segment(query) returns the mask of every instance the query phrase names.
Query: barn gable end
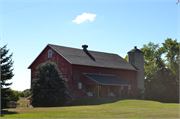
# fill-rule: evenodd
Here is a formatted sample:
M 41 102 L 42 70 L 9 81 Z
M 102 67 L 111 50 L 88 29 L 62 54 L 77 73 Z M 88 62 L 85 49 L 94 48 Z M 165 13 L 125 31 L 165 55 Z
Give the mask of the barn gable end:
M 48 45 L 43 49 L 43 50 L 33 62 L 28 68 L 31 69 L 31 82 L 36 78 L 35 75 L 36 70 L 37 72 L 36 67 L 39 65 L 46 62 L 47 61 L 55 62 L 57 64 L 58 68 L 62 74 L 63 77 L 68 79 L 68 82 L 67 83 L 69 87 L 68 90 L 69 93 L 71 93 L 72 81 L 71 83 L 72 79 L 71 81 L 72 76 L 71 78 L 72 74 L 71 76 L 72 72 L 72 66 L 70 62 L 61 55 L 58 52 Z M 48 57 L 48 51 L 51 50 L 52 52 L 52 57 Z

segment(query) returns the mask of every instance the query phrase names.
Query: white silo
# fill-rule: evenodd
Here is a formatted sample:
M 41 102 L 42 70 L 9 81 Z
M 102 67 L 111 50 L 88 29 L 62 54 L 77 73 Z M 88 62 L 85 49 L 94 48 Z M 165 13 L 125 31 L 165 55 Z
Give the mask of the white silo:
M 137 70 L 137 88 L 139 88 L 143 90 L 144 93 L 144 63 L 143 52 L 141 50 L 137 49 L 136 45 L 134 48 L 135 49 L 130 50 L 128 53 L 128 62 L 132 64 L 130 65 L 133 65 Z

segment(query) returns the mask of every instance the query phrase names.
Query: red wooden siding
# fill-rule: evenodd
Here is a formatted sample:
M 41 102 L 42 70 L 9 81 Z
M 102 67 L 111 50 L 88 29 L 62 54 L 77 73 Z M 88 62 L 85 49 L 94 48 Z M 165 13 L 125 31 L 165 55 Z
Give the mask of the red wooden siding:
M 62 74 L 64 78 L 67 78 L 68 80 L 68 90 L 67 90 L 71 95 L 72 91 L 72 82 L 71 78 L 72 79 L 71 75 L 72 71 L 72 65 L 65 59 L 50 47 L 48 45 L 44 50 L 33 63 L 30 67 L 31 71 L 31 81 L 36 78 L 35 75 L 36 70 L 37 72 L 36 68 L 39 64 L 44 63 L 47 61 L 51 61 L 56 63 L 58 67 L 58 68 Z M 52 57 L 48 58 L 48 50 L 52 50 Z
M 85 90 L 84 84 L 95 85 L 98 83 L 90 79 L 83 75 L 83 73 L 91 73 L 100 74 L 98 73 L 104 74 L 108 74 L 113 75 L 117 77 L 131 85 L 130 96 L 133 98 L 137 98 L 137 73 L 138 72 L 134 71 L 119 69 L 115 69 L 96 67 L 89 66 L 75 65 L 69 63 L 71 62 L 69 62 L 58 53 L 49 46 L 47 46 L 38 57 L 32 64 L 29 68 L 31 69 L 31 81 L 36 78 L 35 76 L 36 68 L 39 64 L 44 63 L 47 61 L 51 61 L 56 63 L 59 69 L 63 76 L 63 77 L 68 79 L 68 86 L 67 90 L 72 97 L 76 99 L 84 96 L 84 88 Z M 52 50 L 52 57 L 48 58 L 48 50 Z M 78 82 L 82 82 L 82 89 L 78 89 Z M 125 87 L 123 88 L 127 90 L 127 87 Z M 117 91 L 115 92 L 118 92 L 118 87 L 116 86 L 117 87 Z
M 73 79 L 73 88 L 74 92 L 73 97 L 75 98 L 82 97 L 84 94 L 84 89 L 79 89 L 78 88 L 78 82 L 82 82 L 83 88 L 84 88 L 84 84 L 89 84 L 96 85 L 97 83 L 95 81 L 91 80 L 82 74 L 85 73 L 91 73 L 100 74 L 98 73 L 105 74 L 110 74 L 115 76 L 123 80 L 129 84 L 132 85 L 131 88 L 130 92 L 130 96 L 134 98 L 137 98 L 137 73 L 138 72 L 134 71 L 119 69 L 102 68 L 98 67 L 85 66 L 77 65 L 72 65 L 73 76 L 72 81 Z M 124 89 L 126 89 L 125 86 Z

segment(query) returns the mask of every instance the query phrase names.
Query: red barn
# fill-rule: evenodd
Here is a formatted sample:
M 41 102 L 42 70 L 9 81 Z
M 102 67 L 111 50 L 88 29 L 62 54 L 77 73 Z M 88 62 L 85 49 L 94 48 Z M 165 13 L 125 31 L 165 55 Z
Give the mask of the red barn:
M 67 91 L 72 98 L 75 99 L 88 96 L 103 97 L 123 97 L 128 96 L 132 98 L 137 98 L 137 89 L 139 88 L 144 89 L 143 58 L 143 53 L 139 49 L 135 48 L 128 52 L 128 56 L 129 60 L 128 62 L 118 55 L 117 54 L 105 53 L 103 52 L 89 51 L 87 45 L 82 45 L 83 49 L 78 49 L 67 47 L 48 44 L 44 49 L 28 68 L 31 69 L 31 82 L 35 77 L 36 67 L 40 64 L 49 61 L 55 62 L 63 76 L 68 79 L 68 86 Z

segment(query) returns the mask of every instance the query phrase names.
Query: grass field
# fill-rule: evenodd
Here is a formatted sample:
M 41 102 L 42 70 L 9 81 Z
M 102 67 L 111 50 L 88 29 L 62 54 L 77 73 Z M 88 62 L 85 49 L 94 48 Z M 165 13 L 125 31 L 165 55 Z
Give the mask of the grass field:
M 116 101 L 119 99 L 106 99 L 103 98 L 99 99 L 80 99 L 80 100 L 69 103 L 68 105 L 72 105 L 70 106 L 59 107 L 43 108 L 24 108 L 8 109 L 8 114 L 3 114 L 2 118 L 169 118 L 167 119 L 174 118 L 179 118 L 179 107 L 180 105 L 176 103 L 162 103 L 154 101 L 140 100 L 126 99 L 128 100 L 122 100 Z M 82 101 L 81 105 L 78 104 Z M 76 105 L 80 105 L 78 106 L 74 106 Z M 90 104 L 92 105 L 87 105 Z

